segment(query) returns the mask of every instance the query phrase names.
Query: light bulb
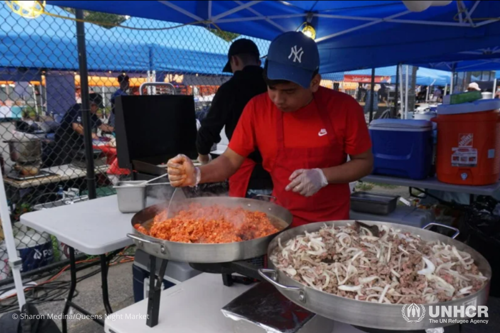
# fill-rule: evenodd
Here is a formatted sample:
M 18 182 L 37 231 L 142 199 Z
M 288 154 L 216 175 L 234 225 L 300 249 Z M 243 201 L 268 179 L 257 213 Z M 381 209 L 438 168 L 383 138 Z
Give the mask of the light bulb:
M 35 8 L 36 4 L 36 1 L 18 1 L 18 5 L 22 8 L 27 10 Z
M 313 26 L 306 24 L 301 30 L 304 35 L 312 39 L 315 39 L 316 37 L 316 32 Z
M 310 38 L 312 38 L 312 32 L 308 30 L 303 32 L 304 34 L 305 35 Z

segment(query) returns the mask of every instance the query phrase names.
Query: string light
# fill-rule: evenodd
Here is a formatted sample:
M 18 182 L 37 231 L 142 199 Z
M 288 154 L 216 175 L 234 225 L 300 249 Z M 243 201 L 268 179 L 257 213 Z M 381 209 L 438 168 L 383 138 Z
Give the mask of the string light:
M 45 10 L 46 1 L 10 1 L 5 1 L 9 7 L 15 13 L 23 17 L 28 18 L 36 18 L 43 14 Z
M 310 38 L 314 40 L 316 37 L 316 31 L 313 26 L 306 22 L 304 22 L 299 29 L 303 34 Z

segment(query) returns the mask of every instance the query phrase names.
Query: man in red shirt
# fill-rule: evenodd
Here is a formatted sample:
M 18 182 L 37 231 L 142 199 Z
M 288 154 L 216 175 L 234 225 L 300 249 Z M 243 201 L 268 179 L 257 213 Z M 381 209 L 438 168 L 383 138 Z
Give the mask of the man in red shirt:
M 274 185 L 274 194 L 278 203 L 289 210 L 294 215 L 293 226 L 313 222 L 348 219 L 350 202 L 349 182 L 356 181 L 372 172 L 373 162 L 370 137 L 362 109 L 354 99 L 345 94 L 320 87 L 321 77 L 318 73 L 319 67 L 319 55 L 316 42 L 300 32 L 287 32 L 277 37 L 270 46 L 264 72 L 269 92 L 254 97 L 245 108 L 225 153 L 207 165 L 195 168 L 190 159 L 180 155 L 168 161 L 168 172 L 172 186 L 195 186 L 200 183 L 223 181 L 236 172 L 246 156 L 257 148 L 262 154 L 264 168 L 271 174 Z

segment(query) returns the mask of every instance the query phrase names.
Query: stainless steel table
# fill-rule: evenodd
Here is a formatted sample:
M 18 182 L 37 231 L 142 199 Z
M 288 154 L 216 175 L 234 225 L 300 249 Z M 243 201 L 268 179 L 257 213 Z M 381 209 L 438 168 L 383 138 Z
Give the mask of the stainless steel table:
M 423 180 L 416 180 L 376 175 L 369 175 L 361 180 L 377 184 L 384 184 L 400 186 L 405 186 L 420 189 L 426 189 L 460 193 L 465 193 L 473 195 L 482 195 L 491 196 L 495 192 L 500 189 L 500 181 L 492 185 L 482 186 L 456 185 L 448 184 L 440 182 L 436 178 L 431 178 Z

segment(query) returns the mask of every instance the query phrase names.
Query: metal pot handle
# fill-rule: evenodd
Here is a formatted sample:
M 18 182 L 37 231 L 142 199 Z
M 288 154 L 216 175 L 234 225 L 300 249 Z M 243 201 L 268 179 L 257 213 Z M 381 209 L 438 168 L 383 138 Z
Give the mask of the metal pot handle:
M 432 222 L 423 227 L 423 229 L 429 230 L 432 226 L 438 226 L 444 228 L 449 229 L 455 232 L 456 233 L 451 236 L 452 239 L 456 239 L 456 238 L 460 233 L 459 229 L 443 224 L 434 222 Z
M 144 242 L 154 246 L 156 246 L 160 248 L 160 252 L 163 254 L 167 253 L 166 252 L 166 248 L 161 243 L 143 238 L 140 236 L 136 234 L 127 233 L 127 237 L 139 242 L 140 243 Z
M 289 291 L 299 292 L 301 296 L 299 296 L 301 301 L 305 301 L 304 293 L 302 288 L 299 287 L 289 286 L 284 285 L 276 281 L 271 277 L 267 275 L 270 273 L 276 277 L 277 271 L 273 269 L 259 268 L 258 271 L 259 274 L 262 278 L 276 287 L 284 290 Z

